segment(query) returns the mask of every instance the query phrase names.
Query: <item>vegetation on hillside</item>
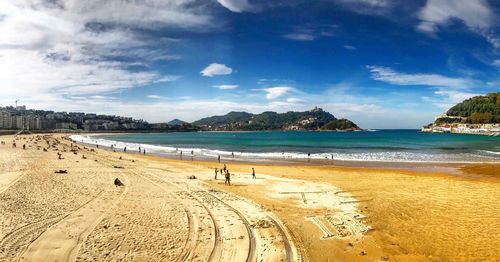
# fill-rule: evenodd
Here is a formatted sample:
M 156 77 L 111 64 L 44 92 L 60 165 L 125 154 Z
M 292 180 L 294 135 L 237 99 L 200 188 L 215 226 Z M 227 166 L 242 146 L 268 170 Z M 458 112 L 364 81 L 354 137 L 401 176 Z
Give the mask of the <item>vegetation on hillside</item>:
M 449 109 L 446 114 L 449 116 L 456 116 L 465 118 L 461 120 L 461 122 L 470 123 L 500 123 L 500 92 L 490 93 L 485 96 L 478 96 L 465 100 Z M 450 118 L 450 119 L 442 118 L 438 120 L 442 123 L 448 123 L 455 122 L 458 120 Z
M 339 120 L 329 113 L 318 108 L 312 110 L 303 112 L 293 112 L 279 113 L 268 111 L 258 114 L 252 114 L 244 112 L 231 112 L 223 116 L 215 116 L 201 119 L 192 123 L 195 125 L 201 126 L 208 130 L 224 130 L 228 131 L 235 130 L 243 130 L 247 131 L 260 130 L 356 130 L 360 128 L 357 125 L 346 119 Z

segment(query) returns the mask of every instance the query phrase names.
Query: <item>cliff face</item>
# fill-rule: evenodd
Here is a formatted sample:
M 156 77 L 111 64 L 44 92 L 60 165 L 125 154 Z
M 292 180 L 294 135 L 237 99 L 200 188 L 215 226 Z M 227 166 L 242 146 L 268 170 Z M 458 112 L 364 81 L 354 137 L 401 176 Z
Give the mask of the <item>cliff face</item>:
M 331 114 L 318 107 L 312 110 L 303 112 L 294 112 L 278 113 L 269 111 L 258 114 L 254 114 L 243 112 L 231 112 L 223 116 L 215 116 L 201 119 L 192 123 L 193 125 L 200 126 L 206 130 L 244 131 L 259 130 L 359 130 L 359 127 L 351 121 L 346 119 L 337 119 Z

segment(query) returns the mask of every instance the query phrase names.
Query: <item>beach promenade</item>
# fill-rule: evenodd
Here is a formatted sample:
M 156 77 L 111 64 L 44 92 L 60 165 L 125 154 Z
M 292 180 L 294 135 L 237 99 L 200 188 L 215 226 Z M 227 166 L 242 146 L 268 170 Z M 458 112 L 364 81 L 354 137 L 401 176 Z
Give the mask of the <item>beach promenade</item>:
M 500 203 L 500 164 L 482 164 L 461 167 L 452 174 L 385 169 L 291 165 L 260 165 L 226 163 L 231 173 L 231 186 L 225 186 L 222 174 L 214 180 L 214 168 L 222 168 L 222 163 L 171 159 L 110 151 L 73 143 L 60 135 L 24 135 L 20 136 L 0 136 L 0 170 L 0 261 L 385 261 L 493 261 L 498 260 Z M 113 182 L 117 177 L 124 186 L 115 186 Z M 256 179 L 252 178 L 251 167 L 256 169 Z

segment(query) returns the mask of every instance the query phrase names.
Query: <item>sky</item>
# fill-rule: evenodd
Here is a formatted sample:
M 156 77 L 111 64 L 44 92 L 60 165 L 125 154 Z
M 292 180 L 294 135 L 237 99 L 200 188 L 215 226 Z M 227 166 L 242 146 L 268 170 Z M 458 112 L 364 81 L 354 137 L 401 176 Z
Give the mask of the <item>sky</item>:
M 176 117 L 189 122 L 204 117 L 238 111 L 257 113 L 265 111 L 287 112 L 308 110 L 318 106 L 340 118 L 348 118 L 364 128 L 417 128 L 433 121 L 435 115 L 443 113 L 451 106 L 469 97 L 500 91 L 500 1 L 494 0 L 278 0 L 147 0 L 141 1 L 119 0 L 1 0 L 0 5 L 0 106 L 14 105 L 15 99 L 29 108 L 51 110 L 123 115 L 154 122 L 166 122 Z

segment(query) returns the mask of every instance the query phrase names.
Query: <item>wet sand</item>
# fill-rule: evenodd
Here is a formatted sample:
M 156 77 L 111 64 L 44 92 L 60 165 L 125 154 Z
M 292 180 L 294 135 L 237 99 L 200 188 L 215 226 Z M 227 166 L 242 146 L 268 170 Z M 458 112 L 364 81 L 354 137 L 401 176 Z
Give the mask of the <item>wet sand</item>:
M 399 169 L 340 167 L 300 165 L 252 165 L 248 163 L 227 163 L 232 175 L 232 186 L 225 186 L 223 178 L 214 179 L 214 168 L 223 166 L 216 162 L 165 159 L 157 157 L 112 152 L 81 145 L 71 148 L 70 142 L 57 135 L 47 137 L 28 135 L 20 136 L 15 149 L 11 147 L 14 136 L 0 136 L 8 144 L 0 146 L 0 261 L 117 261 L 379 261 L 495 261 L 499 258 L 500 234 L 500 164 L 461 165 L 451 174 Z M 115 187 L 112 182 L 117 177 L 124 183 L 124 187 Z M 256 167 L 257 179 L 251 178 L 251 167 Z M 67 174 L 53 173 L 59 169 L 67 170 Z M 188 179 L 192 174 L 198 179 Z

